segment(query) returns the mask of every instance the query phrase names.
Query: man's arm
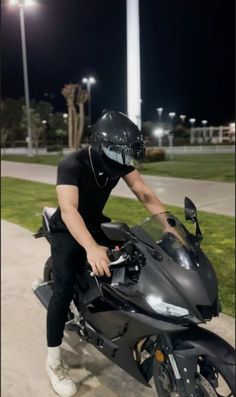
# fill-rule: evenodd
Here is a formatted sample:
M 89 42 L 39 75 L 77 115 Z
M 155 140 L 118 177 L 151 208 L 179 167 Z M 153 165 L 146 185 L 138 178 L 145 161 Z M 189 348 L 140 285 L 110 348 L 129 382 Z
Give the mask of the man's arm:
M 106 252 L 106 248 L 101 246 L 97 244 L 88 230 L 82 217 L 78 211 L 79 195 L 79 190 L 77 186 L 69 185 L 58 185 L 56 189 L 57 191 L 58 200 L 62 218 L 68 229 L 71 234 L 75 239 L 86 251 L 87 255 L 87 259 L 92 268 L 94 273 L 98 275 L 104 275 L 104 271 L 109 277 L 111 275 L 108 267 L 109 261 Z
M 175 228 L 170 225 L 167 220 L 168 216 L 167 215 L 167 211 L 165 207 L 158 198 L 149 186 L 145 182 L 138 171 L 134 169 L 134 171 L 124 176 L 123 178 L 127 184 L 140 201 L 147 209 L 151 215 L 155 215 L 159 214 L 158 219 L 162 223 L 164 232 L 169 232 L 174 234 L 184 245 L 185 243 L 182 238 L 179 234 L 175 229 Z
M 129 187 L 139 200 L 147 209 L 151 215 L 153 215 L 161 213 L 166 212 L 166 210 L 164 206 L 152 190 L 145 182 L 138 171 L 136 170 L 135 170 L 130 173 L 124 176 L 123 178 Z

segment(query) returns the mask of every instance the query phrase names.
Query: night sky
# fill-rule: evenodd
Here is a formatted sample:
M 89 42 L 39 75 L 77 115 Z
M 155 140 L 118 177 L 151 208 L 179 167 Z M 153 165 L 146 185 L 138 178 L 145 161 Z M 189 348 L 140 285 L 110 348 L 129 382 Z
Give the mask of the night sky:
M 196 118 L 199 126 L 202 119 L 207 119 L 211 125 L 226 124 L 234 120 L 234 89 L 235 85 L 234 40 L 234 0 L 140 0 L 141 77 L 142 107 L 142 119 L 156 121 L 157 115 L 156 108 L 162 106 L 166 115 L 170 111 Z M 27 9 L 25 18 L 26 28 L 30 97 L 37 100 L 50 100 L 56 110 L 66 111 L 65 101 L 60 93 L 64 83 L 79 82 L 83 76 L 92 75 L 97 79 L 97 84 L 92 89 L 92 119 L 96 119 L 104 108 L 126 111 L 126 0 L 40 0 L 37 6 Z M 21 98 L 24 93 L 19 16 L 17 8 L 2 4 L 2 97 Z

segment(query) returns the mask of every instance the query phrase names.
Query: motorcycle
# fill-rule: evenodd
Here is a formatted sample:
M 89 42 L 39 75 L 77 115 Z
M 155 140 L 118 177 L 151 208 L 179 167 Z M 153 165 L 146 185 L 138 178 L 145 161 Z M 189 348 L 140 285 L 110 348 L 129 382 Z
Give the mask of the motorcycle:
M 195 204 L 185 196 L 185 219 L 194 223 L 196 228 L 195 234 L 189 232 L 187 228 L 171 213 L 164 213 L 169 228 L 163 226 L 162 214 L 153 216 L 130 228 L 124 223 L 113 222 L 101 224 L 101 228 L 114 245 L 109 251 L 111 277 L 98 277 L 92 274 L 90 265 L 86 264 L 78 278 L 74 290 L 73 300 L 70 305 L 66 327 L 77 334 L 79 338 L 93 345 L 109 359 L 145 386 L 150 387 L 150 381 L 153 377 L 156 390 L 159 397 L 225 397 L 236 396 L 235 385 L 235 352 L 232 346 L 215 334 L 200 326 L 219 314 L 221 310 L 218 294 L 218 284 L 215 272 L 211 263 L 200 247 L 203 236 L 199 224 Z M 53 291 L 52 261 L 49 257 L 44 268 L 44 280 L 36 281 L 33 285 L 34 292 L 46 309 Z M 46 237 L 50 244 L 50 232 L 49 221 L 55 209 L 45 208 L 43 212 L 43 225 L 34 237 Z

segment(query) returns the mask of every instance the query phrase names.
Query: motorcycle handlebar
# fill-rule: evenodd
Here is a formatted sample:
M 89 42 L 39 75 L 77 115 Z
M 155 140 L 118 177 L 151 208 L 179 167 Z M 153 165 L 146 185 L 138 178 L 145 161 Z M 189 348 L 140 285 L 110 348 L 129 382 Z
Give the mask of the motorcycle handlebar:
M 111 267 L 122 263 L 126 261 L 128 257 L 127 255 L 121 255 L 118 259 L 114 261 L 109 263 L 109 267 Z
M 119 251 L 115 250 L 108 250 L 107 254 L 109 259 L 110 259 L 109 266 L 110 268 L 119 266 L 120 267 L 122 263 L 126 262 L 127 258 L 128 260 L 128 256 L 127 254 L 123 254 Z M 90 272 L 90 276 L 94 277 L 94 273 L 92 272 Z

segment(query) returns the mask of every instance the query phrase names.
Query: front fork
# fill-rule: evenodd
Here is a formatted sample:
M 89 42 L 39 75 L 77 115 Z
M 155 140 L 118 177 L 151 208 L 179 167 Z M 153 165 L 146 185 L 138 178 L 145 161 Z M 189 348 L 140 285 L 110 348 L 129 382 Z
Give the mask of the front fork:
M 167 359 L 167 356 L 173 373 L 173 380 L 176 386 L 178 395 L 181 397 L 197 397 L 196 386 L 196 374 L 197 370 L 198 358 L 196 355 L 191 355 L 181 354 L 181 352 L 174 352 L 172 346 L 171 341 L 168 335 L 162 335 L 158 345 Z M 155 355 L 157 360 L 158 360 L 158 355 Z

